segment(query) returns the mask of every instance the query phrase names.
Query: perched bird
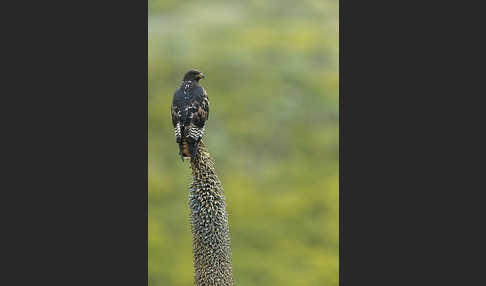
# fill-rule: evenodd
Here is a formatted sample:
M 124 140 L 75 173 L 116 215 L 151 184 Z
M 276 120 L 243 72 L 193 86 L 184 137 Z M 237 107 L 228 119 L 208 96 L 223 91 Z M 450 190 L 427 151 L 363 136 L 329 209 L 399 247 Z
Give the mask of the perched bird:
M 175 137 L 180 149 L 179 154 L 182 160 L 190 156 L 191 162 L 198 152 L 199 144 L 203 135 L 205 127 L 205 123 L 208 118 L 209 112 L 209 100 L 206 92 L 199 82 L 205 75 L 198 70 L 192 69 L 187 72 L 184 77 L 181 86 L 175 91 L 171 108 L 172 121 L 174 128 Z

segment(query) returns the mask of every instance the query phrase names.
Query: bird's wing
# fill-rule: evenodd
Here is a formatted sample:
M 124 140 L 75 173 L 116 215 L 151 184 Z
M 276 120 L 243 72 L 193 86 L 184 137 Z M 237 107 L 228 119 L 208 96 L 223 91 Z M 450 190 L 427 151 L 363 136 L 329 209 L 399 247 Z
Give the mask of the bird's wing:
M 172 104 L 171 107 L 171 115 L 173 126 L 175 127 L 177 123 L 179 120 L 178 111 L 178 107 L 176 105 Z
M 181 132 L 182 134 L 181 125 L 181 108 L 180 103 L 178 97 L 178 90 L 174 95 L 173 104 L 172 102 L 171 108 L 171 112 L 172 122 L 174 127 L 174 131 L 177 143 L 181 141 Z
M 200 93 L 195 97 L 195 101 L 193 105 L 193 109 L 195 113 L 193 117 L 193 121 L 196 126 L 201 128 L 204 127 L 205 122 L 208 120 L 209 112 L 209 100 L 206 91 L 201 87 Z
M 202 137 L 204 133 L 205 126 L 205 122 L 207 121 L 209 113 L 209 102 L 207 94 L 202 87 L 198 89 L 195 89 L 191 100 L 189 104 L 189 108 L 190 110 L 189 114 L 190 120 L 188 125 L 186 129 L 187 131 L 186 136 L 191 138 L 196 141 L 199 141 Z

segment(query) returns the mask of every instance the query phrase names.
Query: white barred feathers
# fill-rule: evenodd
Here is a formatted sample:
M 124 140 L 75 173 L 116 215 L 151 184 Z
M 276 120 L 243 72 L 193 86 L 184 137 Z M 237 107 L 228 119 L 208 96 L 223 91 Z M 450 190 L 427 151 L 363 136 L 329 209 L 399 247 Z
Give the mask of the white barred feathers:
M 194 126 L 193 126 L 189 129 L 188 136 L 195 139 L 196 140 L 201 139 L 204 133 L 205 127 L 201 128 L 198 128 Z
M 174 129 L 175 135 L 176 138 L 180 138 L 181 137 L 181 133 L 180 122 L 178 122 L 175 127 Z

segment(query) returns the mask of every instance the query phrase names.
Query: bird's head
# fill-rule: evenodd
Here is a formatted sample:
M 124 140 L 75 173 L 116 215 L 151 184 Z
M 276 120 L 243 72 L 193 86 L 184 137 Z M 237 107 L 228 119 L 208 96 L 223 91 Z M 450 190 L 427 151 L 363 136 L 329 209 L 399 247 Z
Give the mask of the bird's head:
M 199 82 L 200 79 L 205 78 L 205 75 L 199 71 L 195 69 L 190 69 L 185 75 L 183 80 L 186 81 L 194 81 Z

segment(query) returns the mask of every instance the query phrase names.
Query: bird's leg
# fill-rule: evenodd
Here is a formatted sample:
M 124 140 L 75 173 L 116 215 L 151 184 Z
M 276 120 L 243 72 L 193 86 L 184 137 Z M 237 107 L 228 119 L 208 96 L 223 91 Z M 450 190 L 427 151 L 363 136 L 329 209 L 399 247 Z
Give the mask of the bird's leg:
M 195 142 L 194 151 L 195 156 L 198 152 L 199 150 L 200 139 Z
M 195 152 L 195 148 L 194 148 L 196 143 L 195 142 L 189 145 L 189 151 L 191 155 L 190 161 L 193 162 L 194 162 L 195 156 L 196 155 Z
M 178 142 L 179 144 L 180 151 L 179 149 L 179 154 L 181 158 L 182 162 L 184 162 L 184 157 L 183 148 L 183 144 L 182 142 Z
M 195 159 L 198 154 L 200 140 L 197 140 L 190 144 L 190 149 L 189 149 L 191 156 L 191 162 L 194 162 Z

